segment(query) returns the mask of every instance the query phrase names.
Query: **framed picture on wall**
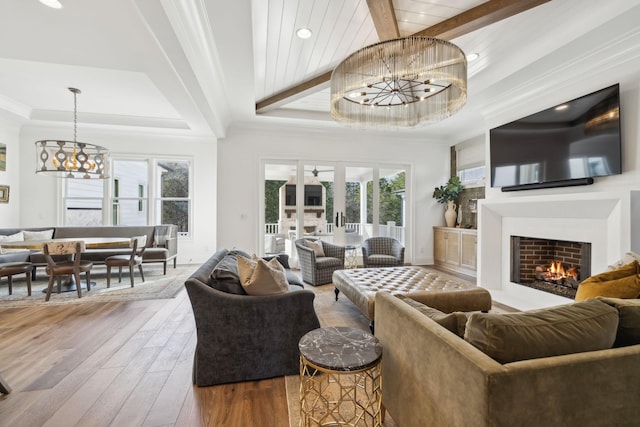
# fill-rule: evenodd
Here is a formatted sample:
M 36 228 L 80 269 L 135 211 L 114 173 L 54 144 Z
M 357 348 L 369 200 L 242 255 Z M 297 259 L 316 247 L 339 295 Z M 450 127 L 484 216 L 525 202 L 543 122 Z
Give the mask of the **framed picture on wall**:
M 6 171 L 6 144 L 0 143 L 0 171 Z
M 8 203 L 9 199 L 9 191 L 10 187 L 7 185 L 0 185 L 0 203 Z

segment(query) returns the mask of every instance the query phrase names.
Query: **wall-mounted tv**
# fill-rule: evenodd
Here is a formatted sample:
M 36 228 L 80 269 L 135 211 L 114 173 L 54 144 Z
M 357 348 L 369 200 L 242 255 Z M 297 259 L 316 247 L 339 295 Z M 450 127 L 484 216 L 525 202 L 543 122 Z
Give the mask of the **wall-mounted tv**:
M 322 206 L 322 185 L 308 184 L 304 186 L 304 206 Z M 285 206 L 296 206 L 296 184 L 286 184 L 285 189 Z
M 622 174 L 621 155 L 619 84 L 611 86 L 520 119 L 490 130 L 491 187 L 502 187 L 502 191 L 588 184 L 593 183 L 593 177 Z

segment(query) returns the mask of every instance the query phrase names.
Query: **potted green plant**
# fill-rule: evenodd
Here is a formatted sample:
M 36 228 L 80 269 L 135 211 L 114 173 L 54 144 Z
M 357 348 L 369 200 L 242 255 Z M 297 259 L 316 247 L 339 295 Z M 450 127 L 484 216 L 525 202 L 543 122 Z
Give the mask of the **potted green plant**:
M 447 208 L 445 211 L 445 220 L 448 227 L 452 227 L 455 226 L 456 218 L 456 205 L 454 202 L 465 187 L 463 185 L 460 181 L 459 177 L 453 175 L 446 184 L 434 189 L 433 196 L 440 204 L 447 204 Z

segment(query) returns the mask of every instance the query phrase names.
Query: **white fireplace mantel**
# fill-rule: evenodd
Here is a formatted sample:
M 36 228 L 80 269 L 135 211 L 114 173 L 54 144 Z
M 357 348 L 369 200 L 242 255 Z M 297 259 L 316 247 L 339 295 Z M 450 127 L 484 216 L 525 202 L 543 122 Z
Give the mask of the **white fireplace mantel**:
M 606 270 L 607 266 L 618 260 L 628 251 L 640 252 L 640 228 L 635 224 L 640 216 L 640 191 L 618 191 L 620 192 L 563 194 L 534 196 L 522 196 L 480 200 L 478 211 L 478 284 L 488 289 L 496 301 L 524 310 L 551 306 L 572 302 L 568 299 L 510 282 L 510 236 L 517 236 L 585 242 L 592 244 L 591 274 Z

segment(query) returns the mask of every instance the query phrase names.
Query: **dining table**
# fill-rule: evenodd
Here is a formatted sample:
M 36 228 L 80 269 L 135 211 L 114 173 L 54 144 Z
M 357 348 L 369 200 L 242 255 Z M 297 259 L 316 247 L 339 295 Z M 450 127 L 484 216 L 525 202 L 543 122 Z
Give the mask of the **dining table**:
M 107 248 L 112 247 L 125 246 L 129 244 L 131 239 L 130 237 L 80 237 L 76 238 L 56 238 L 37 240 L 28 240 L 7 242 L 3 242 L 0 246 L 5 249 L 42 250 L 42 245 L 47 242 L 56 242 L 83 241 L 86 248 Z M 76 291 L 76 284 L 74 279 L 71 275 L 61 286 L 61 292 L 69 292 Z M 86 289 L 86 281 L 81 281 L 81 285 L 82 289 Z M 95 286 L 95 282 L 91 281 L 91 286 Z M 41 292 L 46 293 L 46 288 Z

